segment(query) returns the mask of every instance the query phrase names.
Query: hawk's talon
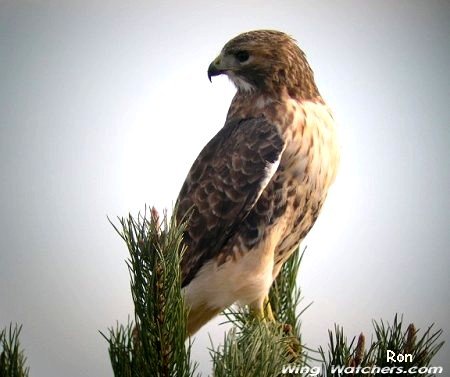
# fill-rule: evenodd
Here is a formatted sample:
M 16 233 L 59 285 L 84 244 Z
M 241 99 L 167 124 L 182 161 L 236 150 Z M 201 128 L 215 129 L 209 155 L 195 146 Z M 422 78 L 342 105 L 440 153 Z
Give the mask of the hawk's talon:
M 250 305 L 250 313 L 257 319 L 263 321 L 276 322 L 276 320 L 273 313 L 268 296 L 266 296 L 263 301 L 262 303 L 261 303 Z

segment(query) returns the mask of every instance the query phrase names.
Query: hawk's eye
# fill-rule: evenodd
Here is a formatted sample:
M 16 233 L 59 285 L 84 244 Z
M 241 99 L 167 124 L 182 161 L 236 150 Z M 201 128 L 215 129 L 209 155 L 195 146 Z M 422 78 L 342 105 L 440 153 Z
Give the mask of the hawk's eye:
M 249 53 L 246 51 L 240 50 L 242 51 L 238 51 L 235 55 L 238 61 L 242 63 L 248 60 L 249 58 Z

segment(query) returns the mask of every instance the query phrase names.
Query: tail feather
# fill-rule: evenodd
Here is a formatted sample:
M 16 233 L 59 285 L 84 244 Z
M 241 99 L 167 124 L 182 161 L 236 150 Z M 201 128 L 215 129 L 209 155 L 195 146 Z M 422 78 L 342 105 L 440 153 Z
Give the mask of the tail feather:
M 199 307 L 191 308 L 188 314 L 188 321 L 187 325 L 188 335 L 191 336 L 194 334 L 204 325 L 221 312 L 221 308 L 212 308 L 205 305 Z

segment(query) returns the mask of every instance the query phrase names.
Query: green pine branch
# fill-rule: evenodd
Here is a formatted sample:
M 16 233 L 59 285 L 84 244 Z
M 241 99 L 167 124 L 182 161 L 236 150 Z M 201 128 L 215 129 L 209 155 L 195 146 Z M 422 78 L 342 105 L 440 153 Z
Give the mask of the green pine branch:
M 29 367 L 26 366 L 26 358 L 23 350 L 20 345 L 19 338 L 22 326 L 15 325 L 14 328 L 11 323 L 8 330 L 4 329 L 0 331 L 0 377 L 28 377 L 29 373 Z
M 342 327 L 335 325 L 335 332 L 329 331 L 329 344 L 327 353 L 322 348 L 318 348 L 326 371 L 321 376 L 336 377 L 343 375 L 332 371 L 332 366 L 362 367 L 395 368 L 401 367 L 405 371 L 412 367 L 429 367 L 433 358 L 445 343 L 439 340 L 442 334 L 442 330 L 433 330 L 433 325 L 429 326 L 420 336 L 420 331 L 415 328 L 414 324 L 410 324 L 405 328 L 402 317 L 395 315 L 393 323 L 390 324 L 382 320 L 379 322 L 373 321 L 375 336 L 366 350 L 365 337 L 361 332 L 357 341 L 354 337 L 350 342 L 345 336 Z M 388 349 L 396 355 L 401 354 L 405 360 L 388 360 L 387 353 Z M 435 373 L 408 373 L 408 376 L 419 377 L 433 377 Z M 374 373 L 355 372 L 354 376 L 375 376 L 381 374 L 374 369 Z M 393 369 L 393 374 L 397 374 L 397 369 Z M 412 356 L 406 359 L 406 355 Z
M 179 266 L 183 251 L 182 242 L 183 224 L 176 224 L 174 216 L 169 223 L 165 215 L 161 222 L 156 210 L 147 210 L 136 218 L 130 215 L 126 218 L 119 218 L 120 227 L 113 226 L 126 244 L 129 252 L 127 263 L 131 282 L 131 292 L 135 310 L 134 323 L 129 321 L 127 325 L 118 325 L 114 328 L 110 328 L 108 335 L 102 334 L 108 342 L 110 358 L 115 376 L 182 377 L 193 376 L 195 368 L 190 361 L 190 343 L 186 348 L 185 341 L 187 330 L 187 313 L 181 293 L 181 275 Z
M 222 345 L 216 349 L 211 349 L 210 352 L 213 363 L 213 376 L 218 377 L 238 376 L 253 377 L 271 377 L 279 375 L 284 365 L 288 363 L 301 362 L 298 353 L 298 340 L 294 337 L 285 331 L 285 329 L 277 323 L 267 322 L 253 320 L 247 322 L 245 326 L 240 329 L 236 327 L 232 328 L 225 336 Z M 293 348 L 293 344 L 297 346 Z
M 305 251 L 301 252 L 298 248 L 291 257 L 283 265 L 279 274 L 275 280 L 269 292 L 269 301 L 275 317 L 279 322 L 291 325 L 294 332 L 300 335 L 298 331 L 299 327 L 299 318 L 301 313 L 296 313 L 296 309 L 299 307 L 301 300 L 301 292 L 297 285 L 296 281 L 301 262 Z

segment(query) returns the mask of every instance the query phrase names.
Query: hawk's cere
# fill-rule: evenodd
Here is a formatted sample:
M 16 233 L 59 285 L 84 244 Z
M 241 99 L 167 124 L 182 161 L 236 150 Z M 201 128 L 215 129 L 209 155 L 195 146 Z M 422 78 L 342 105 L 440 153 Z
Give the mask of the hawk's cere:
M 187 248 L 182 261 L 182 284 L 186 302 L 189 308 L 188 330 L 191 335 L 226 307 L 234 303 L 249 304 L 252 309 L 263 312 L 263 302 L 282 265 L 299 245 L 314 224 L 336 174 L 339 158 L 339 153 L 332 114 L 321 97 L 314 81 L 313 73 L 303 53 L 292 38 L 282 32 L 267 30 L 259 30 L 241 34 L 228 42 L 219 55 L 209 66 L 208 78 L 225 73 L 237 87 L 237 92 L 231 103 L 224 126 L 201 151 L 190 170 L 179 194 L 177 216 L 180 220 L 189 210 L 193 210 L 184 238 Z

